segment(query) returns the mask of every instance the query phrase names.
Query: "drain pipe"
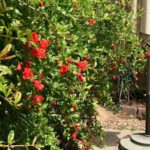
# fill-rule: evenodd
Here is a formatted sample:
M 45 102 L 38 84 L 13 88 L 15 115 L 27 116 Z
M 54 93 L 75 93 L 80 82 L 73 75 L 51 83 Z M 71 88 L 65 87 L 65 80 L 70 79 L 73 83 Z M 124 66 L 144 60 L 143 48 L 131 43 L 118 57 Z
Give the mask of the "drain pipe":
M 146 135 L 150 135 L 150 57 L 148 57 L 147 60 L 147 92 L 146 107 L 146 126 L 145 133 Z

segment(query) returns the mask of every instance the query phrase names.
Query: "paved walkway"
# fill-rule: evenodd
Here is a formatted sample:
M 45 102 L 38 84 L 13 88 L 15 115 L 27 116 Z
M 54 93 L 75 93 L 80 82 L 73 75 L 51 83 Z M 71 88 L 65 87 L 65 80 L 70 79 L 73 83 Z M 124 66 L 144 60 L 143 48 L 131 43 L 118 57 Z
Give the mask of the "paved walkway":
M 122 130 L 108 129 L 104 129 L 104 146 L 101 146 L 98 141 L 99 140 L 95 140 L 95 143 L 94 150 L 118 150 L 118 148 L 119 140 L 125 137 L 129 137 L 132 133 L 132 131 L 128 130 Z

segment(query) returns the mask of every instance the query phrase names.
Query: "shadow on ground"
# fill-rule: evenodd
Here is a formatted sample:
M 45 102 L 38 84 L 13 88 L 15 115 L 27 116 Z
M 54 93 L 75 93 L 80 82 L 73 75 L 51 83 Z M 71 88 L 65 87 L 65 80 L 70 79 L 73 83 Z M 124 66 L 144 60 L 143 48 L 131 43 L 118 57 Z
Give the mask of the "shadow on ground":
M 108 129 L 104 130 L 104 144 L 100 143 L 101 142 L 97 139 L 99 138 L 95 138 L 94 143 L 95 147 L 94 150 L 101 150 L 105 149 L 107 150 L 111 149 L 109 150 L 117 150 L 117 149 L 119 142 L 120 139 L 123 138 L 129 137 L 131 133 L 131 131 L 123 130 L 125 131 L 113 130 L 106 130 Z

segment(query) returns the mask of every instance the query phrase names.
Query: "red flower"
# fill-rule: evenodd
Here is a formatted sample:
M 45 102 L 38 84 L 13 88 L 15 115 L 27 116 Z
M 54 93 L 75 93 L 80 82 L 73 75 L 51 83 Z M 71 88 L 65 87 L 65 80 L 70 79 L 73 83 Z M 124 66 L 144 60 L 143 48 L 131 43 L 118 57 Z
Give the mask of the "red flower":
M 38 48 L 34 48 L 34 49 L 30 51 L 30 55 L 33 57 L 40 59 L 45 59 L 46 57 L 46 49 Z
M 112 45 L 111 48 L 113 49 L 117 49 L 117 46 L 116 45 Z
M 82 61 L 80 62 L 76 62 L 75 64 L 83 71 L 85 71 L 87 67 L 87 61 Z
M 32 99 L 32 105 L 39 103 L 42 104 L 44 99 L 44 97 L 40 95 L 35 95 Z
M 23 79 L 26 80 L 27 80 L 33 77 L 34 75 L 31 69 L 30 69 L 26 67 L 25 66 L 23 73 Z
M 49 41 L 47 40 L 40 40 L 39 43 L 39 48 L 43 49 L 47 49 L 49 45 Z
M 40 81 L 36 80 L 32 80 L 33 84 L 34 82 L 34 86 L 38 91 L 42 91 L 44 87 L 44 86 Z
M 112 66 L 113 70 L 116 70 L 117 67 L 116 64 L 112 63 Z
M 66 61 L 67 65 L 68 64 L 72 63 L 72 59 L 68 58 Z
M 75 130 L 80 130 L 82 128 L 78 125 L 74 125 L 71 127 L 77 129 Z
M 75 104 L 71 104 L 71 106 L 75 112 L 76 108 L 77 110 L 77 105 Z
M 37 33 L 36 32 L 32 32 L 30 41 L 36 43 L 39 41 L 39 37 Z
M 71 135 L 71 139 L 74 140 L 75 140 L 78 134 L 75 132 Z
M 139 75 L 143 74 L 143 71 L 142 70 L 139 70 L 138 74 L 141 74 Z
M 29 43 L 25 42 L 27 43 L 23 43 L 23 47 L 26 49 L 29 49 L 30 47 Z
M 139 79 L 139 78 L 135 76 L 134 79 L 136 81 L 140 80 Z
M 83 58 L 87 61 L 89 61 L 90 60 L 90 56 L 86 56 Z
M 145 53 L 145 58 L 146 58 L 150 57 L 150 51 L 146 52 Z
M 115 76 L 114 74 L 112 77 L 113 80 L 116 80 L 117 78 L 116 74 Z
M 39 4 L 40 7 L 43 7 L 45 5 L 43 1 L 40 1 Z
M 119 62 L 121 61 L 121 58 L 120 57 L 116 57 L 116 61 Z
M 62 65 L 59 71 L 61 75 L 65 75 L 65 72 L 66 74 L 69 70 L 69 67 L 66 65 Z
M 26 67 L 28 68 L 32 65 L 32 61 L 27 61 Z
M 22 70 L 23 67 L 21 63 L 19 61 L 18 64 L 16 68 L 16 70 Z
M 41 79 L 43 79 L 44 75 L 44 73 L 43 75 L 42 73 L 37 76 Z
M 95 24 L 95 20 L 93 19 L 91 19 L 87 22 L 89 22 L 89 25 L 94 25 Z
M 123 64 L 126 65 L 127 65 L 127 61 L 123 61 Z
M 83 82 L 85 78 L 79 71 L 76 75 L 80 82 Z

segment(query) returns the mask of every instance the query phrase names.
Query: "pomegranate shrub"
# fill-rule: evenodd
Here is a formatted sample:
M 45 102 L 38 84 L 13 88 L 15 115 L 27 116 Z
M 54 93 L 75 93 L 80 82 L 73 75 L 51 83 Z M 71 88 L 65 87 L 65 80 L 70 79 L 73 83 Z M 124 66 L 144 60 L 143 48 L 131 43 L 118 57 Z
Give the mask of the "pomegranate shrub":
M 102 137 L 101 122 L 97 121 L 95 108 L 98 102 L 109 103 L 112 98 L 112 94 L 121 89 L 122 82 L 127 88 L 129 84 L 137 85 L 134 83 L 138 78 L 138 72 L 142 70 L 144 62 L 141 57 L 143 51 L 141 50 L 139 40 L 133 33 L 133 29 L 131 19 L 133 17 L 131 12 L 125 9 L 124 4 L 114 3 L 104 0 L 103 2 L 93 1 L 88 1 L 68 0 L 66 3 L 58 0 L 54 1 L 46 0 L 41 1 L 37 0 L 19 1 L 11 0 L 6 4 L 13 7 L 7 15 L 12 22 L 12 26 L 16 29 L 17 36 L 13 41 L 16 58 L 11 64 L 13 72 L 13 80 L 16 84 L 16 88 L 22 93 L 21 103 L 20 107 L 11 114 L 8 118 L 13 118 L 11 123 L 8 123 L 8 127 L 4 132 L 8 133 L 9 130 L 15 130 L 15 144 L 26 144 L 26 147 L 32 146 L 38 149 L 64 149 L 68 150 L 77 149 L 88 150 L 92 149 L 93 141 L 96 135 L 101 143 Z

